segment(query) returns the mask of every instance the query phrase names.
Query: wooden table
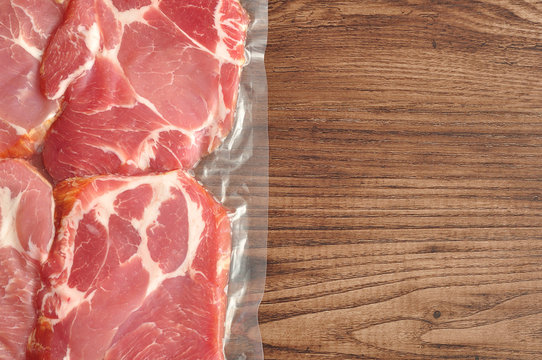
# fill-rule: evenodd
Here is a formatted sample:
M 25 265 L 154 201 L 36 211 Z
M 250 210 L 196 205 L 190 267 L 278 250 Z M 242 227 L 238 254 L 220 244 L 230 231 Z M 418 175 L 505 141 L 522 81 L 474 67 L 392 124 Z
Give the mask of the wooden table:
M 266 359 L 542 359 L 542 2 L 533 0 L 458 0 L 440 1 L 408 0 L 330 1 L 302 0 L 270 0 L 270 27 L 267 60 L 269 83 L 270 191 L 268 278 L 260 318 Z

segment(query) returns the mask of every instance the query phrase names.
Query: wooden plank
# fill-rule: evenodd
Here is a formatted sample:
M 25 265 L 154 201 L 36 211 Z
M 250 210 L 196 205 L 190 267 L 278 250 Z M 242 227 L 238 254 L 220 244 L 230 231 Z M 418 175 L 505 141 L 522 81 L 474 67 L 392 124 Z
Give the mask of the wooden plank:
M 270 194 L 268 277 L 260 318 L 266 359 L 542 359 L 542 3 L 533 0 L 363 1 L 270 0 L 269 48 L 266 55 L 269 80 Z

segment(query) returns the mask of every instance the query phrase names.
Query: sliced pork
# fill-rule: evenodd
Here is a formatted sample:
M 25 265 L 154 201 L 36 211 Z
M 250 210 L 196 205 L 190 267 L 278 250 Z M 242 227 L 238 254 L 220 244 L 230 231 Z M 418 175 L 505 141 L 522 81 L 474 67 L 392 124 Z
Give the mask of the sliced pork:
M 46 260 L 54 235 L 53 217 L 54 207 L 52 188 L 43 177 L 24 160 L 0 160 L 0 325 L 0 359 L 12 360 L 25 359 L 27 341 L 36 321 L 36 294 L 40 287 L 40 265 Z
M 47 286 L 40 295 L 41 311 L 39 322 L 29 345 L 28 359 L 67 359 L 88 360 L 115 359 L 152 360 L 223 359 L 222 343 L 231 246 L 230 223 L 225 209 L 192 178 L 180 170 L 163 174 L 134 177 L 121 177 L 109 176 L 73 179 L 60 183 L 55 190 L 57 205 L 57 235 L 43 274 Z
M 65 99 L 65 110 L 53 127 L 44 147 L 44 162 L 49 173 L 57 180 L 75 176 L 84 176 L 100 174 L 117 174 L 130 175 L 192 167 L 203 156 L 214 150 L 231 130 L 241 69 L 245 61 L 244 44 L 249 18 L 237 0 L 194 0 L 188 1 L 166 0 L 71 0 L 65 19 L 46 51 L 43 64 L 43 81 L 45 93 L 50 99 Z
M 47 131 L 59 110 L 59 103 L 55 100 L 49 100 L 41 93 L 39 69 L 43 52 L 52 33 L 62 20 L 63 7 L 54 0 L 5 0 L 0 2 L 0 153 L 0 158 L 11 157 L 25 157 L 30 155 L 39 148 Z

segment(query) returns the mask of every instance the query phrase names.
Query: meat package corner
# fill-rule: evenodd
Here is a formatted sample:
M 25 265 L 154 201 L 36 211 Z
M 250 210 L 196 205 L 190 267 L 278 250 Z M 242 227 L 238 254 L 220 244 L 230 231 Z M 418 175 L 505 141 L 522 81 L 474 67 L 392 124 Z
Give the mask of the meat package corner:
M 0 294 L 0 359 L 100 360 L 133 359 L 147 360 L 224 359 L 231 319 L 228 293 L 233 234 L 240 232 L 232 214 L 193 176 L 191 169 L 220 146 L 235 125 L 235 116 L 242 70 L 247 61 L 245 49 L 250 21 L 248 13 L 237 0 L 0 0 L 0 60 L 5 68 L 0 74 L 0 282 L 3 290 Z M 209 170 L 201 177 L 208 181 Z M 204 166 L 212 167 L 216 159 Z

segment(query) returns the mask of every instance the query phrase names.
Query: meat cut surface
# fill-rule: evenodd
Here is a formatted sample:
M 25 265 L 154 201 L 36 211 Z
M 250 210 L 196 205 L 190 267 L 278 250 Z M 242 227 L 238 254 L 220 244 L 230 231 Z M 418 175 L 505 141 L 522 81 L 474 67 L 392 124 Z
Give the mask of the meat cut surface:
M 53 217 L 54 208 L 52 188 L 32 167 L 22 160 L 0 160 L 0 320 L 1 327 L 0 336 L 0 359 L 8 359 L 12 360 L 25 359 L 27 341 L 36 321 L 36 294 L 40 286 L 40 266 L 45 260 L 52 243 L 54 234 Z
M 42 78 L 45 94 L 51 99 L 65 99 L 65 110 L 53 126 L 44 147 L 44 162 L 49 173 L 57 180 L 75 176 L 106 174 L 134 175 L 192 167 L 202 157 L 216 148 L 231 130 L 241 69 L 245 61 L 244 46 L 249 18 L 237 0 L 72 0 L 67 10 L 66 17 L 44 54 Z
M 71 179 L 60 183 L 54 190 L 57 203 L 57 233 L 49 258 L 44 267 L 43 276 L 46 286 L 40 294 L 41 315 L 29 345 L 28 359 L 112 359 L 154 360 L 223 359 L 222 341 L 224 330 L 226 295 L 231 247 L 230 223 L 225 209 L 192 178 L 180 170 L 158 175 L 127 177 L 107 176 Z
M 32 154 L 41 144 L 46 132 L 53 121 L 59 109 L 59 102 L 49 100 L 41 93 L 39 70 L 43 52 L 53 31 L 62 20 L 63 7 L 54 0 L 2 0 L 0 4 L 0 77 L 0 157 L 23 157 Z

